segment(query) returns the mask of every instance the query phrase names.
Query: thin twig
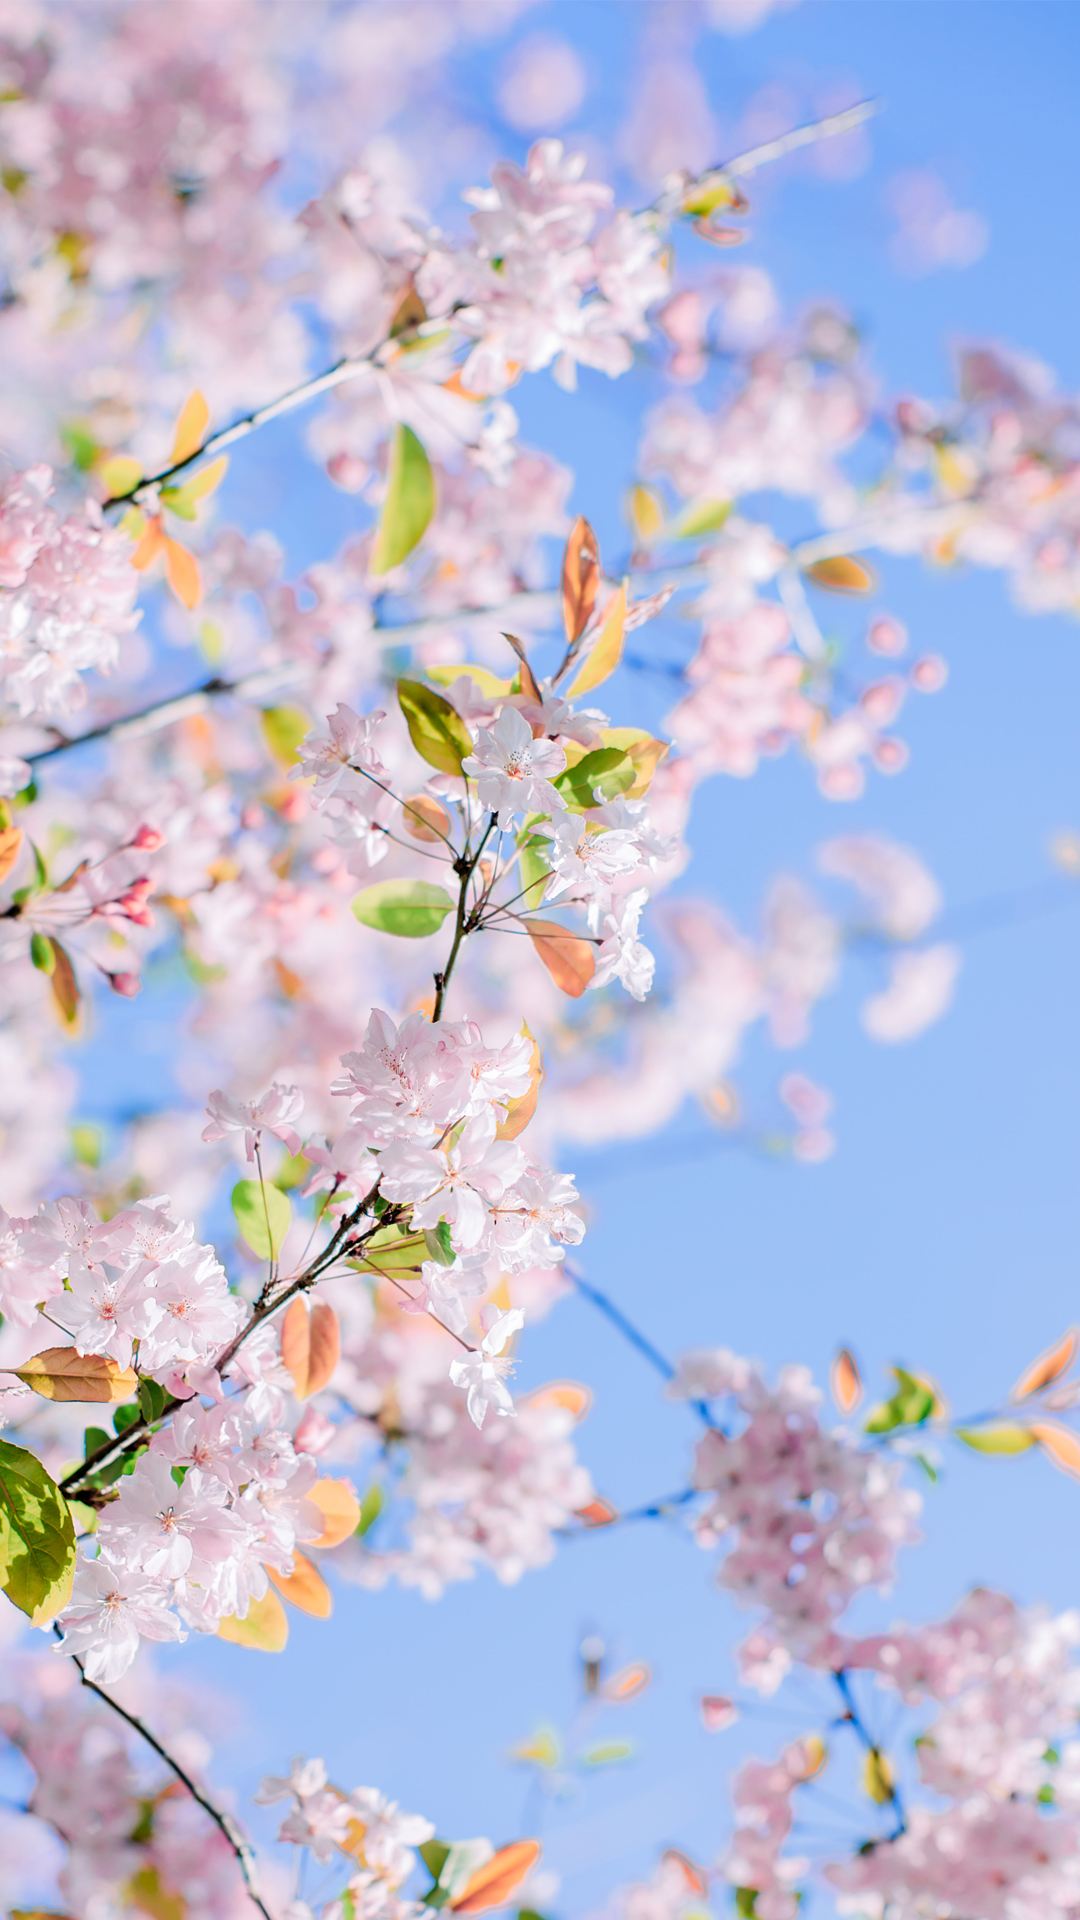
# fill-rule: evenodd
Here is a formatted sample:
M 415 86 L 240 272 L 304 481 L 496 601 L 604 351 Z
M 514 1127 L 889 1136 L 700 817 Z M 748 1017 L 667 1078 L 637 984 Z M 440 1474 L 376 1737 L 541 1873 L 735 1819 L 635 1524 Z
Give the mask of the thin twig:
M 124 1721 L 156 1754 L 220 1831 L 234 1853 L 251 1902 L 265 1920 L 275 1920 L 260 1892 L 254 1852 L 243 1833 L 229 1814 L 215 1804 L 146 1724 L 87 1675 L 83 1662 L 78 1655 L 71 1655 L 83 1685 Z

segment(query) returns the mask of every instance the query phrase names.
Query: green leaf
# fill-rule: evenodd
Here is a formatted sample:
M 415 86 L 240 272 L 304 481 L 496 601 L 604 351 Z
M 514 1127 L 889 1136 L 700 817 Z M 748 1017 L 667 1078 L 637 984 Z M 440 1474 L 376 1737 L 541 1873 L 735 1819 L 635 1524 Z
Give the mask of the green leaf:
M 605 803 L 629 789 L 635 782 L 637 771 L 628 754 L 618 747 L 594 749 L 573 766 L 560 773 L 554 783 L 571 810 L 584 811 Z
M 113 1422 L 115 1433 L 120 1436 L 129 1428 L 137 1423 L 141 1417 L 140 1409 L 136 1405 L 128 1403 L 117 1407 L 113 1415 Z
M 753 1920 L 756 1913 L 757 1890 L 746 1887 L 737 1887 L 735 1891 L 735 1912 L 739 1920 Z
M 113 1437 L 106 1430 L 96 1426 L 88 1426 L 84 1434 L 84 1460 Z
M 263 735 L 274 759 L 283 767 L 291 767 L 297 759 L 299 746 L 310 730 L 309 716 L 299 707 L 285 705 L 262 709 L 260 716 Z
M 48 1623 L 64 1608 L 70 1595 L 76 1557 L 74 1529 L 71 1514 L 63 1495 L 40 1461 L 31 1453 L 0 1439 L 0 1583 L 12 1602 L 38 1626 Z
M 974 1428 L 954 1428 L 954 1434 L 956 1439 L 977 1452 L 992 1455 L 1014 1455 L 1028 1450 L 1035 1445 L 1035 1438 L 1030 1429 L 1018 1423 L 997 1422 Z
M 98 456 L 99 447 L 89 426 L 82 421 L 71 421 L 60 426 L 60 439 L 71 461 L 79 472 L 89 472 Z
M 373 550 L 371 567 L 373 574 L 384 574 L 402 563 L 419 543 L 431 520 L 436 502 L 434 478 L 429 459 L 421 442 L 409 427 L 398 424 L 391 449 L 387 488 Z
M 552 842 L 548 838 L 527 832 L 521 840 L 519 847 L 519 864 L 521 884 L 523 889 L 522 902 L 523 908 L 533 909 L 542 903 L 547 882 L 552 873 L 551 862 Z
M 896 1392 L 888 1402 L 881 1403 L 872 1410 L 865 1424 L 865 1431 L 872 1433 L 890 1432 L 900 1427 L 919 1426 L 931 1417 L 937 1405 L 937 1398 L 933 1388 L 901 1367 L 894 1367 L 892 1371 L 898 1383 Z
M 147 1377 L 142 1377 L 139 1382 L 138 1393 L 139 1408 L 144 1418 L 151 1423 L 160 1419 L 170 1398 L 163 1387 L 156 1381 Z
M 455 1264 L 456 1256 L 452 1241 L 449 1223 L 444 1219 L 440 1219 L 436 1228 L 423 1230 L 425 1243 L 432 1260 L 445 1267 L 451 1267 Z
M 360 1517 L 356 1530 L 356 1536 L 362 1538 L 368 1533 L 382 1512 L 385 1502 L 383 1487 L 376 1481 L 367 1490 L 360 1505 Z
M 361 891 L 352 902 L 353 913 L 362 924 L 400 937 L 421 938 L 438 931 L 447 915 L 454 911 L 454 902 L 444 889 L 431 883 L 401 879 L 377 883 Z
M 56 954 L 51 938 L 37 929 L 31 934 L 30 955 L 33 966 L 48 976 L 54 972 L 56 963 Z
M 436 1839 L 432 1839 L 419 1845 L 418 1852 L 436 1883 L 451 1852 L 451 1846 Z
M 472 753 L 473 744 L 467 727 L 455 708 L 443 695 L 419 682 L 403 679 L 398 682 L 397 693 L 400 706 L 407 723 L 412 744 L 423 758 L 440 771 L 453 775 L 461 775 L 463 758 Z
M 263 1259 L 276 1259 L 291 1223 L 292 1209 L 288 1197 L 272 1184 L 242 1179 L 233 1189 L 231 1203 L 241 1236 L 254 1253 Z

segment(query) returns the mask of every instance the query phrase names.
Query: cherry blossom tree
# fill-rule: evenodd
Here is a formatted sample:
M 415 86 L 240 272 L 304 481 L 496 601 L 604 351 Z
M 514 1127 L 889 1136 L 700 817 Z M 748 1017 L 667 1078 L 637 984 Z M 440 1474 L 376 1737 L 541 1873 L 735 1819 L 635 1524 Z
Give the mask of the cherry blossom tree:
M 259 1658 L 286 1653 L 290 1622 L 397 1582 L 433 1598 L 480 1571 L 509 1584 L 612 1527 L 664 1518 L 713 1559 L 718 1585 L 749 1614 L 737 1695 L 701 1692 L 701 1720 L 717 1734 L 783 1695 L 803 1722 L 735 1772 L 710 1861 L 667 1848 L 649 1880 L 611 1894 L 626 1920 L 791 1920 L 810 1893 L 864 1920 L 1043 1920 L 1080 1914 L 1080 1623 L 975 1587 L 941 1620 L 865 1631 L 861 1606 L 918 1543 L 923 1490 L 947 1450 L 1040 1454 L 1080 1476 L 1073 1333 L 961 1416 L 930 1377 L 900 1366 L 870 1406 L 854 1354 L 840 1350 L 825 1394 L 794 1359 L 774 1380 L 728 1348 L 710 1311 L 697 1350 L 671 1356 L 591 1264 L 574 1148 L 652 1139 L 691 1098 L 716 1138 L 811 1164 L 835 1149 L 831 1093 L 785 1061 L 860 949 L 881 964 L 858 1015 L 870 1041 L 903 1043 L 947 1013 L 965 941 L 919 851 L 843 825 L 843 804 L 907 765 L 903 715 L 948 680 L 934 634 L 910 635 L 877 586 L 876 553 L 995 570 L 1022 611 L 1075 608 L 1080 587 L 1078 403 L 1020 351 L 969 344 L 948 398 L 884 397 L 851 318 L 833 306 L 783 313 L 752 204 L 759 173 L 865 136 L 877 106 L 857 101 L 706 162 L 675 105 L 656 104 L 640 150 L 667 155 L 641 202 L 618 195 L 586 153 L 541 130 L 581 98 L 573 49 L 526 41 L 502 85 L 513 150 L 447 198 L 422 184 L 476 145 L 431 110 L 442 64 L 513 8 L 247 0 L 178 4 L 10 0 L 0 11 L 5 466 L 0 474 L 0 1125 L 0 1552 L 5 1680 L 0 1728 L 20 1784 L 4 1819 L 0 1889 L 16 1914 L 46 1881 L 69 1919 L 404 1920 L 427 1909 L 561 1911 L 532 1831 L 458 1840 L 305 1752 L 276 1758 L 258 1798 L 280 1811 L 279 1847 L 260 1859 L 215 1781 L 209 1712 L 153 1647 L 212 1635 L 235 1645 L 238 1695 Z M 589 1470 L 583 1369 L 521 1394 L 513 1376 L 534 1324 L 572 1293 L 631 1345 L 693 1428 L 681 1484 L 617 1511 Z M 760 778 L 786 753 L 841 814 L 812 875 L 765 875 L 759 925 L 745 929 L 694 886 L 687 831 L 704 782 Z M 576 476 L 521 438 L 516 395 L 624 377 L 648 362 L 664 390 L 640 423 L 626 552 L 603 555 Z M 80 1120 L 80 1090 L 107 1046 L 133 1053 L 153 1004 L 170 1022 L 170 1065 L 103 1137 Z M 621 1750 L 546 1730 L 517 1752 L 539 1789 Z M 344 533 L 297 574 L 289 556 L 293 492 L 310 483 Z M 585 1640 L 582 1701 L 614 1711 L 649 1683 Z M 802 1842 L 825 1769 L 859 1809 L 846 1837 Z M 769 1108 L 738 1075 L 752 1031 L 779 1057 Z M 716 31 L 741 30 L 766 8 L 713 4 Z M 1054 901 L 1080 866 L 1067 835 L 1055 847 Z M 669 602 L 690 645 L 671 665 Z M 752 234 L 752 265 L 719 260 Z

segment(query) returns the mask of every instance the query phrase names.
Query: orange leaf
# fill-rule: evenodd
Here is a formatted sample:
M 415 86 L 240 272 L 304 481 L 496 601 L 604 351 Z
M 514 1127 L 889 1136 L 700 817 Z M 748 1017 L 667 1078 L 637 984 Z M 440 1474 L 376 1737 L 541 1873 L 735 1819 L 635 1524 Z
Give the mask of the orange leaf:
M 286 1600 L 301 1611 L 320 1619 L 328 1618 L 332 1611 L 332 1596 L 324 1579 L 310 1560 L 298 1553 L 294 1557 L 293 1572 L 286 1576 L 271 1567 L 266 1569 L 273 1584 Z
M 54 963 L 50 978 L 50 982 L 54 1001 L 66 1026 L 73 1028 L 77 1023 L 81 996 L 71 959 L 63 945 L 56 938 L 52 937 Z
M 360 1507 L 355 1491 L 349 1482 L 332 1478 L 324 1478 L 317 1481 L 306 1497 L 316 1505 L 323 1517 L 324 1524 L 322 1532 L 310 1543 L 317 1547 L 332 1548 L 349 1538 L 355 1531 L 360 1519 Z
M 587 520 L 579 516 L 572 527 L 565 550 L 562 575 L 562 607 L 568 643 L 573 647 L 584 632 L 594 609 L 600 579 L 599 552 L 595 534 Z
M 1010 1397 L 1016 1402 L 1030 1396 L 1055 1381 L 1070 1368 L 1077 1351 L 1078 1337 L 1076 1330 L 1070 1329 L 1055 1343 L 1038 1356 L 1024 1371 L 1014 1386 Z
M 875 576 L 864 564 L 848 556 L 832 556 L 817 561 L 805 568 L 805 577 L 820 587 L 831 591 L 854 594 L 865 594 L 873 591 L 876 585 Z
M 862 1383 L 858 1367 L 853 1355 L 847 1348 L 841 1348 L 836 1354 L 830 1370 L 830 1388 L 836 1405 L 842 1414 L 847 1415 L 854 1411 L 862 1397 Z
M 435 842 L 449 838 L 451 827 L 450 816 L 441 803 L 432 796 L 422 792 L 407 797 L 403 804 L 403 817 L 405 830 L 416 840 L 424 842 Z
M 617 1510 L 603 1498 L 597 1497 L 582 1508 L 576 1511 L 576 1518 L 586 1526 L 597 1527 L 611 1524 L 617 1520 L 618 1516 Z
M 589 941 L 568 932 L 558 923 L 534 919 L 528 922 L 527 930 L 537 953 L 558 987 L 570 997 L 580 997 L 593 977 L 596 963 L 593 947 Z
M 1031 1422 L 1030 1431 L 1036 1440 L 1053 1463 L 1065 1473 L 1080 1478 L 1080 1438 L 1070 1429 L 1055 1422 Z
M 0 830 L 0 881 L 6 878 L 16 862 L 22 843 L 23 836 L 21 828 L 10 826 Z
M 163 536 L 166 578 L 175 597 L 189 610 L 193 610 L 198 606 L 202 596 L 201 576 L 197 561 L 191 552 L 170 536 Z
M 217 1635 L 228 1642 L 267 1652 L 281 1652 L 286 1645 L 289 1631 L 288 1619 L 281 1601 L 273 1591 L 268 1590 L 262 1598 L 252 1602 L 246 1615 L 226 1617 L 218 1623 Z
M 611 1702 L 621 1703 L 630 1700 L 645 1690 L 651 1679 L 651 1670 L 645 1663 L 634 1663 L 615 1674 L 606 1682 L 602 1690 L 605 1699 Z
M 191 457 L 203 444 L 210 421 L 209 407 L 201 391 L 196 390 L 189 397 L 182 409 L 176 425 L 170 459 L 170 465 L 177 465 Z
M 116 1404 L 129 1400 L 138 1390 L 138 1381 L 133 1369 L 122 1367 L 114 1360 L 102 1354 L 79 1354 L 73 1346 L 58 1346 L 41 1351 L 11 1371 L 40 1397 L 57 1402 Z
M 293 1380 L 296 1393 L 300 1399 L 307 1399 L 327 1385 L 340 1359 L 340 1333 L 337 1315 L 326 1302 L 318 1302 L 310 1312 L 306 1301 L 298 1296 L 290 1305 L 281 1322 L 281 1357 Z
M 575 1420 L 583 1418 L 587 1413 L 592 1403 L 592 1394 L 586 1386 L 572 1381 L 556 1381 L 543 1386 L 529 1394 L 520 1402 L 522 1406 L 538 1409 L 554 1408 L 569 1412 Z
M 505 1905 L 540 1858 L 541 1846 L 537 1840 L 521 1840 L 499 1850 L 469 1879 L 459 1895 L 450 1902 L 452 1911 L 469 1914 L 486 1912 Z
M 136 570 L 143 571 L 150 566 L 165 543 L 165 536 L 160 518 L 152 518 L 148 522 L 131 555 L 131 564 Z
M 497 1138 L 504 1140 L 515 1140 L 527 1127 L 535 1113 L 543 1072 L 542 1060 L 539 1045 L 524 1022 L 521 1031 L 531 1043 L 530 1084 L 526 1093 L 508 1103 L 504 1118 L 497 1127 Z
M 543 697 L 530 664 L 523 644 L 519 638 L 511 633 L 503 631 L 503 637 L 511 647 L 519 661 L 521 690 L 529 699 L 541 704 Z

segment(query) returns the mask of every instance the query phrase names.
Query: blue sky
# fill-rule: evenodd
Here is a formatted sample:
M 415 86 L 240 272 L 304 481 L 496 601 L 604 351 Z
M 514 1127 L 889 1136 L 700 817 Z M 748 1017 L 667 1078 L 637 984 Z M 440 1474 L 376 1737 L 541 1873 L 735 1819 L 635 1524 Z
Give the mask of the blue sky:
M 958 1410 L 985 1406 L 1076 1313 L 1080 914 L 1066 910 L 971 939 L 953 1012 L 918 1043 L 889 1050 L 868 1043 L 854 1020 L 855 979 L 820 1009 L 800 1065 L 836 1092 L 839 1153 L 821 1168 L 780 1167 L 712 1146 L 689 1114 L 653 1146 L 578 1156 L 575 1169 L 594 1210 L 586 1265 L 668 1350 L 711 1343 L 823 1372 L 838 1341 L 854 1344 L 871 1378 L 896 1359 L 933 1372 Z M 345 1593 L 330 1624 L 297 1622 L 287 1658 L 271 1663 L 214 1642 L 192 1641 L 170 1664 L 244 1698 L 248 1730 L 221 1753 L 217 1771 L 245 1796 L 294 1752 L 323 1752 L 343 1783 L 375 1782 L 452 1833 L 512 1837 L 523 1821 L 524 1779 L 504 1765 L 505 1750 L 540 1720 L 564 1721 L 573 1705 L 575 1647 L 583 1630 L 600 1630 L 618 1659 L 647 1659 L 657 1674 L 652 1691 L 604 1725 L 639 1742 L 639 1756 L 546 1817 L 550 1864 L 565 1874 L 563 1912 L 587 1912 L 671 1841 L 710 1857 L 725 1833 L 724 1780 L 735 1757 L 783 1733 L 765 1721 L 710 1739 L 698 1727 L 696 1698 L 732 1682 L 731 1648 L 748 1623 L 710 1587 L 711 1563 L 672 1528 L 655 1524 L 574 1543 L 550 1569 L 509 1590 L 479 1579 L 432 1607 L 408 1593 Z M 888 390 L 944 391 L 949 342 L 977 335 L 1015 342 L 1055 365 L 1066 390 L 1080 377 L 1072 133 L 1080 65 L 1080 11 L 1066 3 L 982 4 L 982 0 L 809 0 L 744 39 L 702 35 L 697 55 L 718 119 L 730 125 L 766 81 L 882 99 L 868 171 L 846 184 L 783 168 L 756 195 L 750 258 L 768 267 L 788 304 L 826 295 L 849 303 L 863 325 Z M 1065 618 L 1022 618 L 990 574 L 933 577 L 898 561 L 881 568 L 885 597 L 924 648 L 948 655 L 950 687 L 915 713 L 910 769 L 843 810 L 820 800 L 794 757 L 766 767 L 753 782 L 715 781 L 700 793 L 691 825 L 695 886 L 748 917 L 777 868 L 808 872 L 814 845 L 836 831 L 881 830 L 920 850 L 956 909 L 1043 879 L 1051 833 L 1079 823 L 1080 640 Z M 1080 1598 L 1079 1490 L 1039 1460 L 950 1459 L 942 1485 L 927 1492 L 924 1549 L 910 1553 L 884 1617 L 942 1611 L 980 1580 L 1063 1607 Z M 600 1485 L 618 1504 L 682 1484 L 694 1422 L 585 1304 L 572 1301 L 529 1337 L 522 1384 L 565 1375 L 590 1380 L 597 1396 L 582 1447 Z M 588 377 L 574 402 L 540 379 L 520 391 L 523 433 L 576 468 L 575 502 L 614 548 L 649 375 L 614 385 Z M 890 269 L 885 184 L 900 169 L 937 168 L 958 200 L 989 219 L 991 246 L 975 267 L 912 281 Z M 594 1 L 535 7 L 513 32 L 557 31 L 582 49 L 594 84 L 579 123 L 597 141 L 610 139 L 644 35 L 663 37 L 665 6 Z M 470 52 L 452 78 L 486 112 L 504 42 Z M 323 514 L 302 502 L 289 538 L 297 560 L 325 553 L 334 535 Z

